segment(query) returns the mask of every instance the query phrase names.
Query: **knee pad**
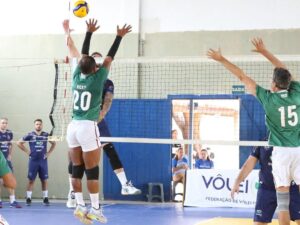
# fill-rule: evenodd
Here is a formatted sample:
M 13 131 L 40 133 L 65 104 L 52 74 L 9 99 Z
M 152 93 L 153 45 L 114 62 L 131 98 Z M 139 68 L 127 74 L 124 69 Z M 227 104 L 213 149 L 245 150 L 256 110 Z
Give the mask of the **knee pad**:
M 288 192 L 277 192 L 279 191 L 276 192 L 277 198 L 278 211 L 289 211 L 290 195 L 290 193 Z
M 72 175 L 72 169 L 73 165 L 71 161 L 70 161 L 68 165 L 68 173 Z
M 87 179 L 88 180 L 98 180 L 99 178 L 99 166 L 97 166 L 95 167 L 90 169 L 86 169 L 85 171 Z
M 85 168 L 84 164 L 80 165 L 73 165 L 72 170 L 72 178 L 78 179 L 82 179 L 82 178 L 84 174 Z
M 111 143 L 106 144 L 103 148 L 103 149 L 110 161 L 111 166 L 113 170 L 119 169 L 124 167 L 123 166 L 115 149 L 113 144 Z

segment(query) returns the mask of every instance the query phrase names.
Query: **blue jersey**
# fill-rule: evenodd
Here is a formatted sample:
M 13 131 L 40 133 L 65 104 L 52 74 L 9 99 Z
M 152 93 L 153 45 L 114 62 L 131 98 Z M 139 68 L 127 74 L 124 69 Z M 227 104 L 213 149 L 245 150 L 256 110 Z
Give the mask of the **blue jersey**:
M 174 158 L 172 160 L 172 168 L 175 168 L 179 166 L 186 165 L 188 166 L 188 161 L 186 157 L 181 158 L 183 159 L 178 160 Z M 183 174 L 185 173 L 185 169 L 181 169 L 173 173 L 173 176 L 177 174 Z
M 6 132 L 1 132 L 0 130 L 0 149 L 7 160 L 7 158 L 9 153 L 9 149 L 11 145 L 11 142 L 13 138 L 13 134 L 12 131 L 8 130 L 4 131 Z
M 114 83 L 109 79 L 108 78 L 105 82 L 103 91 L 102 96 L 102 103 L 103 105 L 106 93 L 110 93 L 114 94 Z M 101 108 L 102 110 L 102 106 L 101 104 Z
M 25 141 L 29 141 L 29 145 L 31 153 L 30 154 L 30 158 L 33 159 L 44 159 L 45 156 L 47 152 L 47 147 L 48 135 L 50 135 L 46 132 L 41 132 L 40 136 L 39 134 L 38 136 L 34 130 L 33 132 L 31 132 L 27 135 L 23 137 L 24 142 Z
M 213 161 L 209 160 L 197 159 L 199 160 L 196 160 L 195 164 L 195 168 L 200 169 L 210 169 L 214 168 L 214 164 Z
M 275 190 L 275 186 L 272 173 L 272 164 L 271 157 L 273 149 L 273 147 L 261 146 L 257 147 L 256 147 L 252 150 L 251 155 L 252 156 L 258 159 L 259 163 L 261 168 L 259 172 L 259 180 L 263 187 L 267 188 L 268 189 Z

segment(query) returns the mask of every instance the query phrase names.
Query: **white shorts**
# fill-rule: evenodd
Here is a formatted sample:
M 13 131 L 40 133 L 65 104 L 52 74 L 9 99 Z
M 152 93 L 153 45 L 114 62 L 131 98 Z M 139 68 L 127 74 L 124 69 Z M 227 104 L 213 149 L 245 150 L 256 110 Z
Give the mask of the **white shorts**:
M 273 148 L 272 157 L 272 165 L 273 171 L 272 171 L 274 179 L 275 185 L 276 187 L 285 186 L 290 186 L 291 181 L 294 180 L 295 183 L 299 185 L 300 183 L 300 147 L 275 147 Z
M 100 148 L 101 145 L 99 137 L 99 131 L 96 122 L 87 120 L 72 120 L 67 129 L 67 137 L 68 147 L 73 148 L 81 146 L 83 152 L 93 151 L 94 150 Z

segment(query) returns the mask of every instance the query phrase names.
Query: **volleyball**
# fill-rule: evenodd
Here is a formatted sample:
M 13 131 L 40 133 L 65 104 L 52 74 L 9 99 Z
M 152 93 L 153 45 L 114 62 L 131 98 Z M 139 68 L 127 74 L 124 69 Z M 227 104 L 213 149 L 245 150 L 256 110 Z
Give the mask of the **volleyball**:
M 80 0 L 75 2 L 73 10 L 73 14 L 77 17 L 81 18 L 86 16 L 89 12 L 89 6 L 87 2 L 82 0 Z

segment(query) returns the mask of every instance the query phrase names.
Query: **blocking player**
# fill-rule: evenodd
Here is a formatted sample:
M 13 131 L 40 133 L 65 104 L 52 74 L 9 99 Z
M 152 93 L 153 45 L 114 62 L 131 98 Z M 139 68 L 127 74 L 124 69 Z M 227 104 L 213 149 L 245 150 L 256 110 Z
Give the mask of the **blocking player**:
M 1 118 L 0 121 L 0 149 L 4 156 L 7 161 L 9 168 L 10 166 L 11 171 L 13 171 L 12 161 L 12 144 L 11 142 L 13 138 L 13 134 L 11 130 L 7 129 L 8 127 L 8 119 L 6 118 Z M 15 190 L 13 189 L 8 188 L 9 195 L 10 201 L 10 207 L 18 208 L 22 208 L 20 204 L 16 201 L 15 196 Z M 1 196 L 0 198 L 0 208 L 4 207 L 3 206 L 1 199 Z M 0 190 L 0 196 L 1 194 L 1 188 Z
M 272 173 L 272 163 L 271 158 L 273 147 L 268 147 L 261 146 L 253 148 L 251 153 L 247 160 L 242 167 L 236 179 L 231 191 L 231 197 L 234 198 L 234 194 L 239 192 L 240 183 L 245 179 L 254 168 L 258 161 L 260 165 L 259 178 L 259 188 L 257 194 L 256 202 L 255 211 L 253 219 L 254 221 L 254 225 L 266 225 L 272 222 L 273 216 L 277 207 L 276 191 Z M 290 188 L 290 200 L 289 210 L 292 220 L 299 224 L 300 224 L 300 196 L 298 186 L 292 182 Z M 281 211 L 278 215 L 279 219 L 283 216 Z
M 32 192 L 34 184 L 37 174 L 38 174 L 41 181 L 42 187 L 43 204 L 46 206 L 50 206 L 48 195 L 48 158 L 53 151 L 56 145 L 55 141 L 48 141 L 49 134 L 43 131 L 43 123 L 41 119 L 36 119 L 34 122 L 34 126 L 35 130 L 31 132 L 26 135 L 20 140 L 19 140 L 17 144 L 19 148 L 23 151 L 29 156 L 28 177 L 29 183 L 28 181 L 26 196 L 26 205 L 30 207 L 32 200 Z M 27 141 L 29 145 L 29 150 L 24 146 Z M 47 150 L 47 141 L 51 145 L 49 150 Z
M 251 94 L 257 97 L 258 101 L 262 104 L 266 115 L 266 123 L 270 133 L 269 140 L 269 144 L 275 147 L 272 153 L 273 171 L 272 171 L 275 182 L 278 207 L 278 211 L 283 215 L 279 219 L 280 225 L 286 225 L 290 223 L 289 206 L 290 198 L 289 189 L 292 179 L 298 186 L 300 183 L 300 127 L 299 121 L 300 111 L 300 82 L 294 81 L 290 73 L 286 68 L 284 64 L 280 61 L 266 49 L 260 39 L 254 39 L 253 43 L 256 48 L 255 50 L 267 58 L 275 67 L 271 86 L 271 90 L 267 90 L 256 84 L 256 82 L 247 75 L 238 67 L 227 60 L 221 53 L 220 49 L 216 50 L 210 49 L 207 53 L 208 57 L 213 59 L 219 62 L 239 79 L 246 87 Z
M 122 186 L 121 194 L 126 195 L 136 194 L 140 194 L 142 192 L 133 186 L 131 182 L 127 180 L 126 174 L 122 164 L 116 151 L 112 143 L 102 143 L 102 147 L 104 151 L 109 159 L 112 167 Z M 114 86 L 113 82 L 109 79 L 105 81 L 102 97 L 102 102 L 101 109 L 98 122 L 98 128 L 101 136 L 106 137 L 111 137 L 111 135 L 106 122 L 104 118 L 109 111 L 112 103 L 114 92 Z M 79 58 L 81 57 L 77 49 L 74 44 L 74 43 L 69 34 L 69 21 L 65 20 L 63 24 L 64 26 L 65 32 L 68 36 L 68 45 L 70 52 L 71 57 L 75 58 Z M 89 44 L 92 33 L 93 32 L 87 31 L 84 43 L 83 45 L 82 54 L 89 55 L 89 48 L 90 44 Z M 74 202 L 72 199 L 72 187 L 70 182 L 70 189 L 67 203 L 67 207 L 72 208 L 70 207 L 75 207 Z M 100 52 L 94 52 L 91 56 L 98 60 L 103 57 Z M 72 163 L 70 162 L 68 169 L 70 174 L 72 174 Z

